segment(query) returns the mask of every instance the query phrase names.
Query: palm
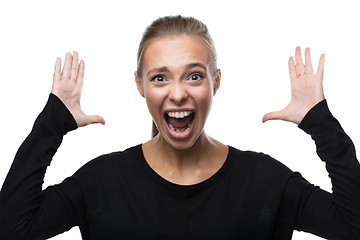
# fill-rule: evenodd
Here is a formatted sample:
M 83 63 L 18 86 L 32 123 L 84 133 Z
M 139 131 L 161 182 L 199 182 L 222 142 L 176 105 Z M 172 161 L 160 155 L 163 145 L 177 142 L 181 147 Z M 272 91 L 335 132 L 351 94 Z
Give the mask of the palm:
M 103 118 L 99 116 L 93 116 L 85 115 L 82 111 L 80 105 L 81 92 L 83 84 L 85 66 L 83 61 L 81 60 L 78 66 L 78 56 L 77 52 L 74 52 L 74 56 L 67 52 L 63 70 L 61 73 L 61 59 L 57 58 L 55 67 L 53 83 L 52 90 L 51 92 L 57 96 L 65 105 L 69 110 L 73 116 L 77 123 L 79 127 L 87 125 L 93 123 L 105 123 Z
M 289 71 L 291 83 L 291 98 L 290 102 L 283 110 L 266 114 L 263 118 L 263 122 L 270 120 L 278 119 L 288 121 L 299 124 L 309 110 L 319 102 L 324 99 L 323 86 L 322 86 L 324 67 L 324 55 L 320 56 L 319 66 L 315 75 L 314 73 L 310 56 L 310 50 L 308 47 L 305 51 L 305 65 L 303 64 L 300 51 L 300 47 L 297 47 L 295 53 L 296 65 L 292 56 L 289 60 Z

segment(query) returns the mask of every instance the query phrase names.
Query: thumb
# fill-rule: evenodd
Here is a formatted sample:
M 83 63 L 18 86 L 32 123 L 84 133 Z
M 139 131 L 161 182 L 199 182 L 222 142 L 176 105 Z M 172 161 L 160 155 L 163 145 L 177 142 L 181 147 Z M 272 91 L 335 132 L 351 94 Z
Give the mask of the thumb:
M 101 116 L 95 115 L 86 115 L 85 117 L 85 121 L 83 126 L 90 125 L 88 124 L 100 123 L 104 125 L 105 123 L 104 117 L 103 119 Z
M 262 121 L 263 123 L 269 120 L 282 120 L 283 118 L 283 116 L 282 111 L 276 111 L 274 112 L 270 112 L 264 115 L 262 119 Z

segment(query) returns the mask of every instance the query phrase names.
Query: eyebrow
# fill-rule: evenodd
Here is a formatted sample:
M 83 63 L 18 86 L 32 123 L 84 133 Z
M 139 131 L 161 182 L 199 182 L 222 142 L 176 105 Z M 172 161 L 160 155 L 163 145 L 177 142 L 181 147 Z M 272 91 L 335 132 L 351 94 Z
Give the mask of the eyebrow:
M 147 74 L 148 77 L 152 72 L 164 72 L 166 73 L 171 71 L 167 68 L 169 67 L 164 66 L 166 67 L 155 68 L 151 69 Z
M 205 71 L 207 71 L 207 69 L 203 64 L 197 63 L 190 63 L 189 65 L 188 63 L 185 67 L 186 70 L 192 69 L 197 67 L 201 68 Z M 154 68 L 150 70 L 147 74 L 148 77 L 151 73 L 155 72 L 159 72 L 166 73 L 170 72 L 169 68 L 165 66 L 164 67 Z

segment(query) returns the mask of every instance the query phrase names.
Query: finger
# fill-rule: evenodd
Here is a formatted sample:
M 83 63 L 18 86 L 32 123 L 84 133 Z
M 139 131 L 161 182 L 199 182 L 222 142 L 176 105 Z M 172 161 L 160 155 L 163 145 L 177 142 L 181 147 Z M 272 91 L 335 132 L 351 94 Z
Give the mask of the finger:
M 70 79 L 71 73 L 72 57 L 73 56 L 69 53 L 66 53 L 65 61 L 62 74 L 62 79 Z
M 54 70 L 53 81 L 60 81 L 61 79 L 61 58 L 57 57 Z
M 288 63 L 289 71 L 290 79 L 292 80 L 297 78 L 298 76 L 297 72 L 296 71 L 294 59 L 293 57 L 290 57 Z
M 263 123 L 269 120 L 284 120 L 283 117 L 283 115 L 281 111 L 276 111 L 274 112 L 270 112 L 264 115 L 262 119 L 262 121 Z
M 78 53 L 75 51 L 73 51 L 73 56 L 71 68 L 71 79 L 74 80 L 75 80 L 77 76 L 78 66 Z
M 305 73 L 304 72 L 304 66 L 301 55 L 301 50 L 299 46 L 297 48 L 296 46 L 295 54 L 296 66 L 296 70 L 297 74 Z
M 87 115 L 85 119 L 85 125 L 87 125 L 96 123 L 100 123 L 104 125 L 105 125 L 105 121 L 104 118 L 100 117 L 102 116 L 94 115 Z
M 83 60 L 81 60 L 79 66 L 78 73 L 77 71 L 76 81 L 75 79 L 77 86 L 81 88 L 83 84 L 84 77 L 85 71 L 85 64 Z
M 322 81 L 324 74 L 324 66 L 325 58 L 325 54 L 322 54 L 319 61 L 318 68 L 316 73 L 316 77 L 320 77 Z
M 306 48 L 305 51 L 305 65 L 304 70 L 305 68 L 305 73 L 312 75 L 313 73 L 313 68 L 311 58 L 310 52 L 310 48 Z

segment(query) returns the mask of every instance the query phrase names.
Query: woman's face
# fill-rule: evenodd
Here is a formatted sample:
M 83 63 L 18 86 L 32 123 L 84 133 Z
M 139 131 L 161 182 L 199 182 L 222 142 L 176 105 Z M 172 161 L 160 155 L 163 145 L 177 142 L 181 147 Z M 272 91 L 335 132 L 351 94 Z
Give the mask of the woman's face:
M 169 144 L 177 149 L 189 149 L 203 133 L 205 122 L 211 108 L 213 96 L 220 84 L 220 71 L 214 76 L 214 72 L 210 66 L 208 50 L 202 41 L 194 37 L 183 35 L 185 36 L 167 37 L 158 38 L 151 41 L 144 53 L 143 60 L 142 79 L 136 78 L 137 85 L 140 93 L 146 100 L 148 108 L 158 128 L 162 138 Z

